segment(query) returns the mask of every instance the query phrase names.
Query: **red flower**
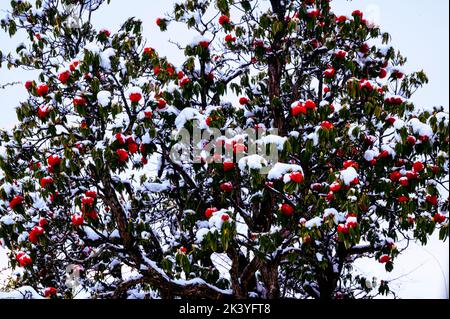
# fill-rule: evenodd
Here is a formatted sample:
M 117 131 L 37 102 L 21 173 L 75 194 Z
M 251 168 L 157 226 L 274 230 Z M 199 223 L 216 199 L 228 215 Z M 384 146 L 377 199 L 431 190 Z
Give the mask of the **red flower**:
M 382 68 L 379 73 L 379 77 L 380 79 L 384 79 L 387 75 L 387 73 L 386 69 Z
M 330 78 L 334 78 L 335 74 L 335 69 L 333 68 L 329 68 L 325 70 L 324 73 L 325 78 L 332 79 Z
M 390 176 L 390 180 L 393 182 L 397 182 L 401 177 L 402 176 L 400 172 L 396 171 L 395 171 L 391 173 Z
M 184 254 L 187 253 L 187 248 L 185 247 L 181 247 L 180 250 L 180 252 Z
M 358 170 L 359 168 L 359 164 L 352 160 L 348 160 L 343 163 L 343 168 L 346 169 L 350 167 L 352 167 Z
M 423 163 L 419 161 L 418 161 L 414 163 L 413 166 L 413 170 L 416 172 L 420 172 L 424 170 L 424 168 L 425 168 Z
M 408 136 L 406 140 L 407 143 L 410 144 L 415 145 L 417 141 L 415 137 L 413 136 Z
M 22 196 L 18 195 L 16 196 L 11 200 L 9 205 L 12 210 L 13 208 L 13 210 L 19 205 L 21 205 L 24 199 Z
M 53 178 L 49 177 L 45 177 L 40 179 L 40 184 L 42 188 L 46 188 L 46 186 L 53 183 L 54 182 Z
M 334 128 L 334 126 L 331 122 L 327 121 L 323 121 L 320 126 L 321 126 L 321 128 L 326 130 L 330 130 Z
M 82 214 L 76 214 L 72 216 L 72 225 L 76 227 L 83 225 L 84 221 L 84 218 Z
M 124 145 L 125 144 L 125 140 L 122 134 L 120 133 L 116 133 L 115 136 L 115 138 L 120 145 Z
M 398 70 L 394 70 L 392 73 L 395 78 L 399 79 L 403 78 L 404 74 L 403 72 L 402 74 L 402 72 Z
M 185 73 L 183 71 L 179 71 L 177 75 L 178 79 L 180 80 L 184 78 L 185 77 Z
M 48 116 L 50 112 L 50 110 L 48 106 L 43 105 L 38 108 L 38 112 L 37 114 L 40 119 L 46 119 Z
M 77 60 L 76 60 L 72 62 L 69 67 L 72 72 L 75 71 L 75 70 L 78 66 L 80 62 Z
M 212 118 L 208 116 L 205 121 L 207 126 L 211 126 L 212 122 Z
M 366 54 L 370 51 L 370 47 L 369 46 L 367 43 L 363 43 L 365 44 L 362 44 L 359 50 L 361 53 Z
M 128 144 L 128 149 L 131 154 L 135 154 L 138 151 L 139 147 L 137 143 L 133 142 Z
M 223 214 L 221 217 L 222 221 L 227 222 L 229 221 L 230 217 L 228 214 Z
M 290 204 L 284 203 L 283 205 L 282 203 L 281 210 L 282 214 L 286 216 L 292 216 L 295 210 Z
M 206 218 L 208 218 L 209 219 L 213 214 L 214 213 L 218 211 L 217 208 L 214 207 L 206 209 L 205 214 Z
M 409 182 L 407 177 L 401 177 L 399 180 L 400 185 L 405 186 L 406 186 L 410 183 Z
M 26 81 L 25 86 L 25 87 L 29 92 L 31 89 L 31 87 L 32 89 L 35 85 L 34 81 Z
M 306 108 L 302 103 L 299 102 L 292 106 L 292 115 L 295 116 L 296 116 L 300 114 L 305 114 L 307 113 L 307 109 Z
M 186 85 L 190 82 L 190 79 L 187 77 L 185 77 L 180 80 L 179 81 L 179 85 L 180 87 L 184 87 Z M 208 77 L 212 74 L 214 73 L 209 73 Z
M 201 47 L 208 48 L 210 44 L 210 42 L 208 41 L 200 41 L 199 44 Z
M 44 96 L 48 94 L 49 88 L 46 84 L 43 84 L 37 87 L 37 92 L 38 96 Z
M 241 97 L 239 100 L 239 103 L 242 105 L 246 105 L 248 104 L 250 100 L 249 99 L 245 97 Z
M 49 166 L 53 168 L 54 167 L 60 165 L 61 161 L 60 157 L 57 155 L 52 155 L 48 158 L 48 162 Z
M 224 15 L 223 15 L 219 17 L 219 24 L 223 26 L 223 25 L 228 24 L 230 24 L 230 18 L 228 16 Z
M 328 201 L 329 201 L 331 202 L 334 198 L 334 193 L 333 191 L 329 191 L 326 197 Z
M 223 164 L 223 168 L 224 172 L 228 172 L 234 170 L 235 168 L 235 164 L 232 162 L 224 162 Z
M 339 191 L 341 188 L 341 184 L 338 182 L 337 181 L 333 182 L 330 186 L 330 191 L 335 192 Z
M 386 263 L 390 261 L 391 260 L 390 256 L 386 255 L 382 255 L 379 259 L 379 262 L 383 264 L 384 263 Z
M 170 77 L 174 77 L 173 76 L 175 72 L 174 68 L 170 66 L 168 66 L 167 68 L 166 66 L 166 71 Z
M 99 35 L 101 35 L 105 36 L 109 38 L 111 34 L 110 35 L 110 31 L 106 29 L 102 29 L 101 31 L 100 29 Z
M 19 252 L 16 256 L 17 261 L 18 261 L 20 266 L 23 267 L 27 267 L 31 265 L 33 261 L 32 258 L 25 253 L 23 252 Z
M 38 226 L 39 225 L 41 227 L 43 227 L 48 224 L 48 222 L 46 218 L 45 217 L 41 217 L 39 220 Z
M 437 205 L 438 201 L 438 199 L 436 195 L 427 195 L 426 198 L 426 202 L 427 202 L 434 206 Z
M 47 287 L 44 291 L 44 297 L 49 298 L 52 296 L 55 296 L 57 293 L 57 289 L 53 287 Z
M 334 57 L 338 59 L 343 59 L 347 56 L 347 52 L 343 50 L 340 50 L 334 53 Z
M 85 98 L 81 96 L 78 96 L 74 98 L 73 102 L 74 106 L 86 106 L 87 102 Z
M 144 54 L 149 55 L 151 55 L 155 53 L 155 50 L 152 48 L 147 47 L 145 48 L 144 49 Z
M 407 171 L 406 174 L 406 178 L 407 176 L 408 180 L 412 180 L 417 178 L 418 176 L 417 172 L 413 171 Z
M 166 107 L 167 103 L 164 99 L 159 99 L 157 103 L 159 104 L 157 105 L 159 109 L 164 109 Z
M 70 77 L 70 71 L 67 71 L 60 73 L 58 77 L 59 81 L 64 84 L 66 84 Z
M 144 111 L 144 114 L 145 118 L 150 119 L 152 118 L 153 114 L 151 110 L 146 110 L 148 111 Z
M 356 10 L 352 12 L 352 16 L 359 16 L 361 18 L 363 17 L 363 13 L 359 10 Z
M 220 188 L 223 192 L 230 193 L 233 191 L 233 184 L 230 182 L 226 182 L 228 183 L 222 183 L 220 186 Z
M 118 149 L 116 152 L 117 156 L 118 156 L 118 160 L 121 162 L 126 162 L 128 160 L 129 156 L 126 150 L 122 149 Z
M 45 232 L 43 228 L 39 226 L 35 226 L 31 231 L 29 235 L 29 240 L 34 244 L 36 244 L 38 241 L 39 236 L 43 234 Z
M 360 88 L 361 90 L 365 89 L 370 92 L 374 90 L 374 88 L 371 82 L 367 81 L 362 81 L 360 84 Z
M 347 225 L 348 229 L 352 229 L 357 227 L 358 223 L 354 221 L 349 221 L 351 222 L 347 222 Z
M 409 201 L 409 197 L 405 196 L 399 196 L 397 199 L 398 202 L 400 203 L 404 203 Z
M 343 224 L 339 224 L 337 228 L 337 232 L 343 234 L 348 234 L 349 232 L 349 227 L 348 229 L 347 225 Z
M 295 173 L 291 173 L 290 176 L 291 181 L 292 181 L 298 184 L 302 183 L 302 182 L 304 178 L 302 174 L 303 173 L 297 172 L 293 172 Z
M 225 37 L 225 42 L 231 43 L 229 42 L 234 42 L 236 41 L 236 37 L 235 37 L 231 34 L 227 34 Z
M 85 216 L 93 220 L 97 220 L 98 218 L 98 214 L 96 210 L 92 210 L 88 211 L 85 215 L 87 215 Z
M 433 221 L 436 223 L 444 223 L 446 221 L 446 217 L 445 216 L 438 213 L 436 213 L 433 217 Z
M 92 206 L 94 204 L 95 198 L 91 197 L 84 197 L 83 199 L 82 197 L 82 202 L 83 206 Z
M 389 156 L 389 152 L 387 150 L 383 150 L 378 156 L 378 158 L 384 158 Z
M 157 18 L 156 21 L 157 26 L 161 26 L 163 22 L 163 19 L 159 18 Z
M 320 14 L 320 11 L 316 9 L 317 10 L 312 10 L 307 12 L 307 16 L 312 19 L 316 19 Z
M 347 18 L 348 17 L 341 15 L 343 16 L 336 17 L 336 22 L 341 23 L 342 23 L 346 22 Z
M 307 109 L 312 109 L 312 110 L 316 109 L 316 103 L 312 100 L 308 100 L 304 103 L 304 107 Z
M 129 96 L 131 102 L 133 103 L 137 103 L 142 99 L 142 95 L 139 93 L 131 93 Z
M 90 190 L 86 192 L 85 195 L 86 197 L 95 198 L 97 197 L 97 195 L 96 191 Z

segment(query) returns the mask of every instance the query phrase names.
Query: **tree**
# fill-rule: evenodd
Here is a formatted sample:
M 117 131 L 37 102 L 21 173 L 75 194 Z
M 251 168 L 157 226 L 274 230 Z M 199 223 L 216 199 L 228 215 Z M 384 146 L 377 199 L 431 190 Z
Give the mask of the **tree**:
M 449 115 L 437 106 L 432 112 L 417 109 L 411 99 L 414 92 L 429 81 L 423 71 L 407 75 L 401 69 L 407 60 L 389 44 L 391 36 L 365 20 L 362 12 L 354 11 L 351 16 L 335 16 L 328 0 L 272 1 L 176 1 L 172 15 L 155 21 L 163 32 L 173 23 L 181 23 L 200 34 L 184 50 L 186 61 L 179 68 L 144 44 L 141 21 L 131 18 L 117 32 L 93 30 L 90 18 L 102 7 L 104 0 L 50 1 L 11 1 L 11 13 L 0 24 L 11 35 L 25 31 L 30 43 L 18 47 L 16 55 L 0 55 L 9 68 L 26 68 L 40 71 L 39 80 L 25 83 L 30 97 L 17 108 L 19 124 L 14 130 L 1 132 L 1 146 L 6 149 L 0 160 L 3 173 L 0 208 L 0 239 L 10 250 L 11 267 L 21 267 L 23 274 L 17 285 L 30 285 L 45 295 L 70 298 L 74 295 L 65 278 L 68 265 L 81 270 L 79 284 L 95 298 L 124 298 L 142 291 L 147 297 L 224 298 L 351 298 L 389 293 L 387 281 L 376 287 L 351 268 L 356 258 L 371 257 L 391 271 L 402 249 L 394 244 L 400 240 L 425 242 L 437 230 L 444 241 L 448 233 L 448 201 L 439 190 L 448 190 Z M 254 128 L 265 133 L 256 137 L 261 150 L 277 147 L 277 163 L 260 154 L 249 154 L 255 139 L 246 138 L 245 130 Z M 201 140 L 204 150 L 189 139 L 179 142 L 180 133 L 200 131 L 207 136 Z M 79 28 L 73 28 L 69 22 L 76 18 Z M 189 150 L 177 158 L 175 150 Z M 218 129 L 222 136 L 214 137 Z

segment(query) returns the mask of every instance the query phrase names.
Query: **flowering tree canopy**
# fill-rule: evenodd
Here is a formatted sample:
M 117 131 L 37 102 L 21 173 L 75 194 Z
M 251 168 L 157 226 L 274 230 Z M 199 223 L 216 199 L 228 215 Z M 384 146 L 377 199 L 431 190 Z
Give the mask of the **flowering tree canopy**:
M 12 0 L 9 14 L 0 25 L 11 36 L 24 31 L 29 41 L 19 46 L 15 54 L 0 53 L 3 67 L 37 70 L 39 78 L 25 83 L 29 96 L 17 108 L 18 124 L 12 131 L 1 131 L 0 241 L 10 249 L 10 263 L 22 273 L 11 285 L 29 285 L 47 297 L 72 298 L 75 292 L 66 277 L 67 270 L 77 268 L 76 283 L 94 298 L 160 297 L 165 298 L 342 298 L 369 297 L 390 292 L 388 282 L 375 285 L 351 268 L 357 258 L 370 257 L 391 271 L 404 247 L 395 243 L 416 240 L 424 244 L 436 230 L 444 241 L 448 233 L 448 199 L 442 195 L 448 188 L 449 115 L 440 108 L 424 111 L 413 104 L 412 94 L 429 81 L 423 71 L 407 74 L 401 69 L 407 60 L 389 44 L 390 36 L 366 20 L 359 10 L 347 16 L 335 16 L 328 0 L 254 0 L 177 1 L 171 15 L 155 21 L 163 32 L 173 23 L 180 23 L 199 34 L 184 49 L 185 63 L 176 66 L 144 43 L 141 21 L 129 18 L 117 32 L 94 29 L 90 20 L 109 0 L 22 1 Z M 275 144 L 277 161 L 250 151 L 254 142 L 266 150 Z M 198 143 L 179 142 L 181 131 L 203 133 Z M 265 135 L 249 138 L 249 129 L 263 130 Z M 182 156 L 172 156 L 181 149 L 189 150 Z

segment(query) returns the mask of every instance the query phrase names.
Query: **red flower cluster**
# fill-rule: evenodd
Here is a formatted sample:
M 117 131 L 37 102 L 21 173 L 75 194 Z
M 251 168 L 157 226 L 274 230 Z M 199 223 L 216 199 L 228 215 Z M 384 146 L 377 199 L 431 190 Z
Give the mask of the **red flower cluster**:
M 18 195 L 16 196 L 11 200 L 9 204 L 10 208 L 14 210 L 18 205 L 21 205 L 24 199 L 22 196 Z
M 224 172 L 228 172 L 234 170 L 235 168 L 235 164 L 232 162 L 224 162 L 223 164 L 223 168 Z
M 293 182 L 298 184 L 302 183 L 302 182 L 304 178 L 302 173 L 298 172 L 293 172 L 295 173 L 291 173 L 289 176 L 292 182 L 293 180 Z
M 48 159 L 48 165 L 53 168 L 59 165 L 60 165 L 61 161 L 61 158 L 57 155 L 51 155 Z
M 33 228 L 29 234 L 29 240 L 34 244 L 36 244 L 38 241 L 40 236 L 45 232 L 44 228 L 39 226 L 38 226 L 33 227 Z
M 220 189 L 224 192 L 227 193 L 231 193 L 233 190 L 233 184 L 230 182 L 225 182 L 227 183 L 223 183 L 220 185 Z
M 52 177 L 45 177 L 40 179 L 40 184 L 42 188 L 46 188 L 48 184 L 49 185 L 53 184 L 54 181 Z
M 37 95 L 41 97 L 45 96 L 47 95 L 49 91 L 49 87 L 45 84 L 41 84 L 41 85 L 37 87 Z
M 321 126 L 322 129 L 326 130 L 330 130 L 334 128 L 334 126 L 331 122 L 327 121 L 323 121 L 320 126 Z
M 60 73 L 58 77 L 59 81 L 64 84 L 66 84 L 70 78 L 71 73 L 69 72 L 71 71 L 65 71 L 61 73 Z
M 209 219 L 214 213 L 218 211 L 218 209 L 214 207 L 213 207 L 206 209 L 205 214 L 206 218 L 208 218 Z
M 283 203 L 285 204 L 282 204 L 281 209 L 282 214 L 286 216 L 292 216 L 295 210 L 293 206 L 287 203 Z
M 20 266 L 23 267 L 27 267 L 31 265 L 33 261 L 31 257 L 27 254 L 24 252 L 19 252 L 16 256 L 16 260 L 18 261 Z
M 142 95 L 139 93 L 131 93 L 129 96 L 130 101 L 133 103 L 140 103 L 138 102 L 142 99 Z
M 250 100 L 249 99 L 245 97 L 241 97 L 239 100 L 239 103 L 242 105 L 246 105 L 248 104 Z
M 43 105 L 39 107 L 38 110 L 37 114 L 40 119 L 46 119 L 48 116 L 50 112 L 50 108 L 48 106 L 44 105 Z
M 84 216 L 81 214 L 76 214 L 72 216 L 72 225 L 76 227 L 83 225 L 84 221 Z
M 379 262 L 383 264 L 383 263 L 387 263 L 387 262 L 391 261 L 391 257 L 387 255 L 383 255 L 379 258 Z
M 230 18 L 228 16 L 224 15 L 223 15 L 219 17 L 219 24 L 223 26 L 224 25 L 230 24 L 231 22 Z
M 116 154 L 118 157 L 119 162 L 125 163 L 124 162 L 128 161 L 129 156 L 127 151 L 123 149 L 119 149 L 116 152 Z

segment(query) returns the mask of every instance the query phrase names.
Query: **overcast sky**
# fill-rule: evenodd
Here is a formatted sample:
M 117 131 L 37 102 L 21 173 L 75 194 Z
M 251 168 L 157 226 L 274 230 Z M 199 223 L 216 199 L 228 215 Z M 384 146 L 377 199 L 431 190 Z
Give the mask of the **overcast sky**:
M 430 83 L 413 97 L 416 105 L 426 108 L 441 104 L 447 111 L 449 107 L 449 30 L 449 0 L 424 1 L 420 0 L 383 0 L 361 1 L 333 0 L 332 6 L 335 13 L 348 15 L 355 9 L 360 9 L 382 26 L 382 30 L 390 33 L 393 40 L 392 44 L 408 58 L 407 71 L 425 70 L 430 79 Z M 365 261 L 356 265 L 370 275 L 375 275 L 382 280 L 402 277 L 394 281 L 402 297 L 427 298 L 448 298 L 448 284 L 449 250 L 448 241 L 444 244 L 432 238 L 431 244 L 424 248 L 413 245 L 410 250 L 396 261 L 396 269 L 392 274 L 386 275 L 381 265 L 372 261 Z M 148 45 L 156 48 L 160 54 L 165 55 L 176 64 L 181 62 L 182 54 L 172 45 L 168 43 L 168 38 L 179 42 L 190 41 L 191 37 L 182 26 L 170 26 L 169 32 L 161 33 L 155 24 L 156 18 L 171 10 L 173 0 L 128 0 L 124 1 L 112 0 L 111 5 L 104 8 L 94 17 L 94 24 L 99 28 L 107 28 L 115 32 L 126 18 L 134 16 L 144 21 L 144 33 L 148 40 Z M 13 127 L 16 120 L 14 109 L 20 100 L 26 98 L 26 93 L 22 85 L 0 91 L 1 105 L 0 128 Z M 13 81 L 26 81 L 30 76 L 25 72 L 9 71 L 0 68 L 0 85 Z M 14 50 L 18 39 L 9 40 L 4 33 L 0 33 L 0 51 Z M 0 11 L 4 11 L 8 6 L 10 0 L 0 0 Z

